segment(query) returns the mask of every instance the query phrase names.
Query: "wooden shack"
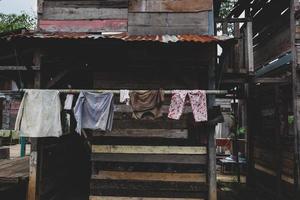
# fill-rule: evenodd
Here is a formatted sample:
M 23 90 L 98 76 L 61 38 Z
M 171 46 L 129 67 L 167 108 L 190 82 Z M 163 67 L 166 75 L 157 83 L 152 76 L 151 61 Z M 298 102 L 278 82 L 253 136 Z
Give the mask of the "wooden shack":
M 159 0 L 155 1 L 145 0 L 116 0 L 68 1 L 38 0 L 38 32 L 25 32 L 7 35 L 1 38 L 13 54 L 12 60 L 4 60 L 3 64 L 17 67 L 6 67 L 5 73 L 9 74 L 16 70 L 20 71 L 25 88 L 60 89 L 74 88 L 79 89 L 114 90 L 125 89 L 135 90 L 146 89 L 192 89 L 215 90 L 219 78 L 216 74 L 221 72 L 220 63 L 217 63 L 217 43 L 223 48 L 225 53 L 232 46 L 235 40 L 215 36 L 215 24 L 213 8 L 213 0 Z M 115 96 L 115 113 L 113 131 L 108 133 L 96 132 L 88 132 L 88 140 L 74 134 L 57 139 L 49 138 L 31 139 L 32 145 L 28 194 L 28 199 L 73 199 L 80 198 L 77 189 L 88 190 L 89 200 L 132 198 L 191 198 L 217 200 L 216 175 L 216 166 L 214 130 L 219 118 L 218 110 L 214 108 L 214 95 L 208 95 L 209 121 L 204 123 L 195 123 L 190 107 L 187 107 L 181 119 L 176 121 L 166 118 L 171 95 L 167 94 L 163 107 L 163 117 L 153 120 L 148 119 L 138 120 L 131 118 L 131 107 L 120 103 L 118 95 Z M 87 142 L 91 145 L 90 150 L 85 149 Z M 82 182 L 72 188 L 77 181 Z M 92 171 L 91 178 L 88 170 Z
M 298 92 L 297 51 L 297 8 L 300 6 L 298 1 L 255 1 L 238 1 L 236 5 L 228 17 L 239 17 L 244 13 L 246 17 L 252 18 L 254 69 L 254 73 L 247 83 L 246 94 L 246 100 L 248 103 L 248 110 L 247 114 L 248 120 L 248 161 L 247 184 L 265 199 L 298 199 L 297 192 L 299 195 L 299 145 L 298 96 Z

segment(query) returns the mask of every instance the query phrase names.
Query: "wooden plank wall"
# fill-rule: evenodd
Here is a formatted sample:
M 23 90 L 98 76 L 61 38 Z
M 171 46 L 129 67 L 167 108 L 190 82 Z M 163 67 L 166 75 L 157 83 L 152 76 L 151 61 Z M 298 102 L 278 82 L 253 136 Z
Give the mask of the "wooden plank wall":
M 264 4 L 257 4 L 255 8 L 252 9 L 251 13 L 253 17 L 253 31 L 254 59 L 254 63 L 255 69 L 259 68 L 268 63 L 287 52 L 291 50 L 290 29 L 289 22 L 290 18 L 289 11 L 284 12 L 289 6 L 289 1 L 274 1 Z M 260 13 L 258 11 L 261 9 Z
M 148 43 L 133 43 L 129 45 L 126 43 L 117 41 L 109 44 L 104 41 L 93 41 L 80 43 L 80 48 L 71 42 L 66 41 L 57 43 L 50 41 L 51 45 L 57 45 L 57 48 L 45 57 L 49 57 L 47 71 L 44 75 L 44 84 L 46 84 L 61 71 L 62 68 L 69 71 L 64 78 L 56 82 L 52 87 L 53 88 L 60 86 L 66 87 L 71 84 L 73 88 L 93 87 L 110 89 L 133 88 L 138 84 L 145 89 L 158 88 L 171 89 L 175 88 L 180 89 L 192 88 L 193 89 L 206 89 L 208 79 L 206 75 L 208 66 L 207 58 L 210 58 L 209 44 L 205 45 L 189 44 L 163 44 L 154 42 Z M 61 55 L 65 55 L 64 59 Z
M 104 0 L 100 1 L 93 0 L 87 1 L 66 1 L 38 0 L 42 2 L 39 17 L 39 27 L 42 31 L 57 32 L 123 32 L 127 32 L 127 22 L 128 4 L 128 0 L 118 0 L 108 1 Z
M 292 0 L 290 8 L 291 8 L 290 19 L 291 32 L 292 46 L 292 51 L 293 59 L 291 64 L 292 68 L 292 74 L 293 96 L 293 112 L 295 121 L 294 126 L 295 139 L 294 140 L 294 151 L 295 155 L 294 158 L 295 162 L 294 179 L 296 187 L 295 186 L 296 194 L 296 198 L 300 199 L 300 135 L 299 137 L 300 131 L 300 116 L 299 112 L 300 108 L 299 92 L 299 83 L 300 79 L 299 75 L 300 51 L 299 47 L 300 37 L 300 3 L 296 0 Z
M 265 41 L 263 45 L 262 44 L 258 46 L 254 49 L 254 55 L 255 67 L 258 68 L 267 63 L 275 59 L 279 56 L 283 55 L 291 50 L 290 30 L 289 27 L 286 27 L 281 29 L 282 30 L 277 32 L 271 38 Z M 264 53 L 267 52 L 269 53 Z
M 143 87 L 144 89 L 155 88 L 153 89 L 162 88 L 167 89 L 178 88 L 176 89 L 185 88 L 205 88 L 207 84 L 207 76 L 205 76 L 208 66 L 207 58 L 209 57 L 210 52 L 206 50 L 210 46 L 194 45 L 166 45 L 150 44 L 148 45 L 136 45 L 126 48 L 127 53 L 126 57 L 121 57 L 117 60 L 110 59 L 109 55 L 103 57 L 103 66 L 108 65 L 108 64 L 112 67 L 101 70 L 101 72 L 97 72 L 97 70 L 93 73 L 94 79 L 94 86 L 98 88 L 135 88 L 137 83 L 140 83 L 139 87 Z M 123 50 L 119 48 L 121 55 Z
M 170 34 L 208 34 L 209 24 L 209 18 L 208 14 L 212 9 L 212 0 L 193 0 L 189 1 L 179 0 L 160 0 L 156 1 L 144 0 L 129 0 L 128 19 L 128 30 L 129 34 L 137 35 Z
M 106 196 L 168 198 L 207 198 L 207 185 L 206 181 L 207 163 L 207 152 L 206 143 L 207 138 L 206 128 L 198 124 L 194 123 L 193 117 L 190 112 L 190 108 L 187 108 L 180 120 L 171 120 L 167 118 L 168 108 L 170 101 L 170 95 L 167 95 L 163 111 L 163 117 L 155 120 L 148 119 L 138 120 L 132 118 L 132 112 L 131 107 L 124 104 L 119 104 L 119 96 L 115 95 L 115 114 L 114 118 L 113 131 L 109 133 L 93 132 L 91 140 L 92 146 L 92 164 L 93 164 L 90 195 L 94 197 L 97 196 Z M 139 87 L 136 82 L 135 87 Z
M 190 107 L 186 108 L 180 120 L 171 120 L 167 117 L 171 96 L 166 94 L 164 104 L 162 108 L 163 116 L 155 120 L 137 120 L 132 118 L 132 111 L 130 107 L 119 103 L 119 96 L 115 95 L 115 111 L 113 131 L 105 134 L 98 132 L 93 132 L 91 142 L 93 146 L 92 154 L 93 172 L 91 183 L 91 198 L 98 196 L 111 196 L 151 198 L 194 198 L 207 199 L 208 185 L 206 181 L 207 171 L 207 127 L 194 122 Z M 113 66 L 109 69 L 94 68 L 94 88 L 101 88 L 154 89 L 161 88 L 165 89 L 184 88 L 207 88 L 207 64 L 201 60 L 205 53 L 197 46 L 183 46 L 179 47 L 164 45 L 150 45 L 142 46 L 136 45 L 127 49 L 131 67 Z M 197 52 L 203 52 L 204 54 L 199 57 Z M 105 65 L 110 65 L 105 60 Z M 180 66 L 176 64 L 185 63 Z
M 208 168 L 207 163 L 207 125 L 200 123 L 195 123 L 190 106 L 187 106 L 180 120 L 172 120 L 167 117 L 171 96 L 167 94 L 162 108 L 163 114 L 161 118 L 153 120 L 147 119 L 139 120 L 133 119 L 131 107 L 119 102 L 119 96 L 115 95 L 114 101 L 115 107 L 113 130 L 110 134 L 97 131 L 87 131 L 91 148 L 92 177 L 90 183 L 90 199 L 114 199 L 149 198 L 188 198 L 207 199 L 208 192 L 207 175 Z M 157 89 L 161 87 L 165 89 L 183 88 L 187 89 L 198 88 L 207 89 L 208 59 L 211 55 L 211 45 L 178 44 L 174 45 L 155 43 L 135 43 L 130 45 L 118 42 L 108 43 L 90 43 L 89 42 L 74 42 L 59 43 L 51 42 L 55 47 L 51 51 L 49 47 L 43 57 L 44 61 L 43 69 L 47 69 L 47 73 L 42 74 L 44 85 L 61 69 L 69 70 L 69 74 L 52 86 L 52 88 L 66 88 L 68 84 L 75 88 L 116 89 Z M 74 177 L 70 177 L 66 167 L 71 166 L 62 161 L 70 153 L 69 161 L 75 164 L 73 159 L 75 155 L 70 149 L 78 147 L 71 142 L 58 140 L 54 145 L 45 145 L 43 170 L 42 195 L 41 200 L 53 195 L 59 186 L 63 188 L 62 184 L 70 180 L 63 181 L 60 174 L 64 174 L 66 178 L 72 180 L 77 184 L 75 168 L 72 172 Z
M 209 13 L 212 9 L 212 0 L 193 0 L 189 1 L 179 0 L 160 0 L 156 1 L 142 0 L 117 0 L 111 1 L 103 0 L 99 1 L 93 0 L 88 1 L 78 0 L 80 1 L 39 0 L 39 27 L 42 31 L 59 32 L 128 32 L 133 35 L 144 34 L 208 34 L 209 24 Z
M 290 84 L 286 86 L 257 86 L 255 95 L 256 101 L 255 122 L 256 124 L 252 140 L 253 147 L 251 148 L 253 157 L 253 167 L 251 177 L 257 192 L 261 194 L 266 198 L 273 199 L 280 197 L 286 197 L 283 199 L 292 199 L 294 194 L 293 190 L 294 184 L 294 164 L 293 137 L 292 133 L 288 131 L 291 125 L 288 125 L 288 113 L 291 113 L 291 91 Z

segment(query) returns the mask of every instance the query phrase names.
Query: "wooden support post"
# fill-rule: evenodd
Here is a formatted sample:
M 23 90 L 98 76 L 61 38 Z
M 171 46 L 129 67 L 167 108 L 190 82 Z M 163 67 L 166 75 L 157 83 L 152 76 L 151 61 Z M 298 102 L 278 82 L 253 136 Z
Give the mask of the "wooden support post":
M 233 153 L 236 160 L 235 161 L 235 169 L 238 182 L 239 184 L 240 182 L 240 171 L 239 158 L 239 154 L 238 137 L 237 133 L 238 129 L 238 108 L 236 98 L 237 94 L 237 91 L 235 91 L 233 102 L 233 107 L 232 107 L 234 115 L 234 131 L 233 129 L 234 135 L 234 146 L 233 144 L 234 149 L 234 153 Z
M 254 63 L 253 46 L 253 37 L 252 26 L 252 22 L 247 22 L 246 33 L 246 61 L 247 59 L 246 66 L 248 67 L 248 71 L 250 74 L 254 73 Z
M 214 127 L 209 127 L 208 134 L 208 173 L 208 177 L 209 193 L 208 191 L 209 200 L 217 200 L 217 183 L 216 164 L 216 149 L 215 132 Z
M 37 160 L 38 153 L 37 155 L 38 150 L 37 145 L 37 140 L 31 138 L 31 150 L 30 157 L 29 174 L 29 180 L 28 187 L 27 200 L 38 200 L 37 195 L 37 162 L 38 158 Z
M 223 35 L 228 35 L 228 23 L 227 22 L 223 22 L 222 25 L 222 31 Z
M 217 200 L 217 185 L 216 164 L 216 151 L 215 130 L 215 126 L 211 124 L 208 128 L 208 172 L 207 170 L 208 176 L 208 183 L 209 187 L 208 198 L 210 200 Z M 215 78 L 216 50 L 216 46 L 212 46 L 211 50 L 212 54 L 212 58 L 211 63 L 208 70 L 208 77 L 209 82 L 208 85 L 208 89 L 215 89 Z M 208 108 L 212 108 L 214 106 L 215 100 L 215 96 L 211 95 L 208 98 Z
M 240 60 L 243 58 L 241 58 L 242 56 L 240 55 L 244 55 L 240 52 L 243 52 L 243 46 L 242 48 L 243 42 L 242 44 L 241 39 L 238 39 L 238 43 L 234 45 L 234 54 L 233 63 L 234 69 L 235 71 L 239 71 L 240 69 L 244 69 L 245 67 Z M 239 38 L 241 37 L 240 30 L 240 25 L 237 21 L 235 24 L 234 22 L 234 36 L 235 38 Z
M 281 141 L 280 136 L 283 134 L 280 132 L 284 130 L 282 130 L 281 115 L 282 109 L 281 95 L 280 91 L 279 86 L 276 86 L 275 89 L 275 102 L 276 108 L 275 113 L 276 123 L 275 140 L 275 148 L 276 156 L 275 154 L 276 164 L 276 197 L 278 200 L 282 199 L 281 196 L 282 194 L 281 189 L 282 165 L 282 160 L 281 153 L 282 155 L 281 146 Z
M 43 14 L 44 6 L 44 0 L 38 0 L 37 3 L 37 13 L 39 14 Z
M 296 31 L 296 27 L 298 23 L 298 21 L 296 24 L 296 8 L 300 9 L 299 8 L 299 1 L 297 0 L 291 0 L 290 13 L 291 13 L 290 18 L 291 39 L 292 57 L 293 55 L 292 64 L 292 73 L 293 95 L 293 103 L 294 125 L 294 158 L 295 162 L 294 179 L 296 195 L 295 199 L 299 199 L 300 197 L 300 95 L 300 69 L 298 63 L 299 62 L 297 59 L 300 52 L 298 52 L 296 45 L 296 34 L 298 34 Z
M 30 138 L 31 144 L 30 162 L 29 169 L 29 180 L 28 187 L 27 200 L 39 200 L 38 184 L 40 176 L 39 170 L 40 168 L 40 155 L 41 157 L 40 151 L 41 153 L 40 146 L 40 139 L 34 138 Z M 37 71 L 36 73 L 35 71 L 34 84 L 34 88 L 39 89 L 37 88 L 41 88 L 41 71 Z M 41 51 L 37 50 L 34 55 L 33 61 L 35 65 L 41 66 Z
M 247 135 L 247 173 L 246 182 L 247 186 L 251 188 L 254 184 L 254 180 L 255 178 L 253 173 L 254 165 L 253 153 L 254 153 L 253 135 L 255 128 L 254 129 L 255 124 L 254 120 L 255 118 L 254 113 L 253 113 L 255 105 L 254 94 L 252 89 L 253 85 L 250 83 L 246 83 L 245 86 L 245 93 L 247 101 L 246 105 L 247 121 L 246 119 L 247 127 L 246 125 Z

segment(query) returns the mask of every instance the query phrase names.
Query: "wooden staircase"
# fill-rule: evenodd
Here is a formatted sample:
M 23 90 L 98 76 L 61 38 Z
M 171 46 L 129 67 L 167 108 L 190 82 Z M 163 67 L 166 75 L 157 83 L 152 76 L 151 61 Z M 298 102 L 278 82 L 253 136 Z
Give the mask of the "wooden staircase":
M 192 114 L 187 110 L 179 121 L 167 119 L 167 109 L 163 109 L 163 117 L 155 120 L 140 120 L 132 119 L 130 107 L 125 105 L 116 105 L 114 121 L 114 128 L 112 132 L 108 133 L 93 132 L 91 140 L 92 146 L 92 154 L 91 158 L 92 166 L 92 175 L 90 183 L 90 200 L 140 200 L 189 199 L 207 199 L 208 191 L 206 171 L 207 171 L 207 152 L 205 128 L 203 125 L 195 124 Z
M 137 197 L 184 198 L 205 198 L 207 190 L 205 170 L 201 165 L 204 165 L 206 161 L 205 157 L 206 151 L 206 147 L 189 147 L 151 146 L 106 146 L 93 146 L 92 160 L 93 166 L 93 172 L 90 185 L 91 199 L 110 196 L 127 197 Z M 139 154 L 134 152 L 140 152 Z M 168 157 L 170 154 L 170 160 Z

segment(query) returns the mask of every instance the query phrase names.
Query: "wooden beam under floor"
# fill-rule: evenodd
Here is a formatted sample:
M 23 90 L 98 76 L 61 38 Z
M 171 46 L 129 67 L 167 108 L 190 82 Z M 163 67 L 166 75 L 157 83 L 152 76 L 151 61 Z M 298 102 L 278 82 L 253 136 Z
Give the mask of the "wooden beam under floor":
M 89 200 L 203 200 L 205 199 L 187 198 L 157 198 L 141 197 L 122 197 L 106 196 L 90 196 Z

